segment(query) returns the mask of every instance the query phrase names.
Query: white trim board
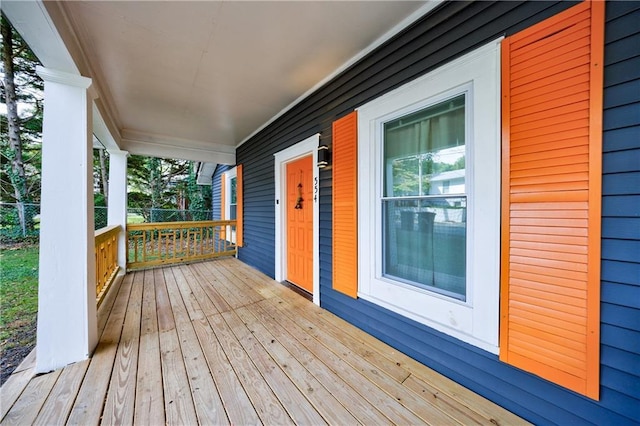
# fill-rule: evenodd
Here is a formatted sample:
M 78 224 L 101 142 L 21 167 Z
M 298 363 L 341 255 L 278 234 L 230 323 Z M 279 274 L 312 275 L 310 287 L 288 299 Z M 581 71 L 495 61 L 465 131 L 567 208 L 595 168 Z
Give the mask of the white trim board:
M 287 273 L 286 256 L 286 209 L 282 208 L 282 198 L 286 193 L 286 164 L 301 157 L 312 155 L 312 165 L 314 188 L 313 217 L 313 303 L 320 306 L 319 265 L 319 172 L 317 166 L 317 149 L 320 137 L 319 133 L 275 154 L 275 254 L 275 280 L 281 282 L 286 280 Z

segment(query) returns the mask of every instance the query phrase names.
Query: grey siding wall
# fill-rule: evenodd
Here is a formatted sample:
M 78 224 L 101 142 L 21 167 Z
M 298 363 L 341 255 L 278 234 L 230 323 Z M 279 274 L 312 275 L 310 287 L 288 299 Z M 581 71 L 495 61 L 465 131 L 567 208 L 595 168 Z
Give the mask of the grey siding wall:
M 631 424 L 640 419 L 640 300 L 640 122 L 640 58 L 638 32 L 640 2 L 612 2 L 607 5 L 606 37 L 603 231 L 602 340 L 601 401 L 596 402 L 500 362 L 497 357 L 367 302 L 349 298 L 331 290 L 331 169 L 321 171 L 320 206 L 320 259 L 321 305 L 418 360 L 501 405 L 538 424 Z M 357 107 L 501 35 L 511 35 L 573 5 L 566 2 L 451 2 L 443 5 L 312 94 L 237 150 L 237 161 L 244 164 L 245 247 L 240 249 L 239 258 L 269 275 L 274 276 L 274 154 L 318 132 L 330 144 L 332 122 Z

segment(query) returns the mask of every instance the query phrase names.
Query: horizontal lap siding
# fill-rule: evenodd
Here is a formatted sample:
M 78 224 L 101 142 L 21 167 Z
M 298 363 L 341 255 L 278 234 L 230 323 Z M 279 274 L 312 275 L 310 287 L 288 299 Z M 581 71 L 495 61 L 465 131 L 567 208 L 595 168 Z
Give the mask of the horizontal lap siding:
M 240 259 L 270 275 L 274 276 L 274 197 L 273 154 L 320 131 L 322 143 L 331 144 L 331 123 L 359 106 L 500 35 L 513 34 L 570 7 L 572 3 L 452 2 L 439 7 L 423 23 L 418 22 L 312 94 L 237 149 L 238 163 L 244 163 L 245 213 L 245 247 L 239 250 Z M 328 168 L 320 171 L 320 263 L 321 305 L 418 360 L 501 405 L 538 424 L 629 423 L 634 414 L 628 401 L 633 390 L 623 392 L 609 382 L 620 376 L 617 372 L 602 372 L 601 402 L 594 402 L 501 362 L 495 356 L 362 300 L 355 300 L 332 290 L 331 202 L 332 196 L 332 170 Z M 638 285 L 616 282 L 619 271 L 638 276 L 638 263 L 610 259 L 603 262 L 602 323 L 614 322 L 621 308 L 637 313 L 638 306 L 629 307 L 638 299 Z M 632 378 L 640 375 L 637 351 L 620 341 L 620 334 L 602 329 L 602 367 L 611 365 Z M 609 207 L 605 188 L 603 239 L 640 241 L 640 231 L 629 222 L 640 218 L 616 213 L 633 211 L 624 200 L 614 199 Z M 605 120 L 604 151 L 638 151 L 640 138 L 640 127 L 607 129 Z M 628 84 L 625 75 L 638 75 L 637 56 L 608 63 L 605 72 L 605 107 L 610 90 L 619 84 Z M 605 36 L 617 31 L 622 38 L 629 37 L 620 26 L 628 26 L 629 17 L 638 7 L 622 2 L 607 4 L 607 25 Z M 639 327 L 630 323 L 626 327 L 612 326 L 637 332 Z M 610 272 L 612 280 L 604 278 L 605 271 Z M 609 252 L 603 247 L 603 259 Z M 606 174 L 607 160 L 605 152 L 604 165 Z M 613 310 L 604 307 L 611 304 Z
M 640 71 L 640 2 L 612 2 L 607 5 L 607 21 L 605 33 L 605 52 L 603 136 L 603 182 L 601 328 L 601 375 L 602 397 L 610 396 L 615 409 L 629 418 L 640 419 Z
M 221 213 L 221 205 L 222 203 L 221 198 L 222 194 L 221 193 L 222 189 L 221 180 L 222 174 L 232 167 L 225 165 L 217 165 L 212 178 L 212 220 L 218 220 L 222 218 Z

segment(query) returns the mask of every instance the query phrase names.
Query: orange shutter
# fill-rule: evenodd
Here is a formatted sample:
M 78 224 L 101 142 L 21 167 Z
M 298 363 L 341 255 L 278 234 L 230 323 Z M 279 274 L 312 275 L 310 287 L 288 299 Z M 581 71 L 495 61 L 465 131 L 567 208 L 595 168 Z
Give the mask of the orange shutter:
M 357 112 L 354 112 L 338 120 L 333 123 L 333 191 L 332 195 L 333 213 L 333 289 L 355 298 L 357 297 L 358 280 L 357 271 L 357 135 Z
M 237 217 L 236 234 L 236 242 L 237 246 L 242 247 L 243 245 L 243 165 L 239 164 L 236 169 L 237 174 L 236 179 L 236 208 L 237 212 L 236 217 Z
M 220 210 L 221 208 L 220 215 L 220 219 L 225 221 L 226 215 L 226 173 L 221 173 L 221 191 Z M 226 226 L 221 227 L 220 236 L 221 240 L 226 238 Z
M 503 139 L 501 314 L 500 359 L 560 385 L 595 399 L 599 398 L 600 255 L 602 119 L 604 1 L 582 3 L 505 40 L 502 45 L 502 101 Z

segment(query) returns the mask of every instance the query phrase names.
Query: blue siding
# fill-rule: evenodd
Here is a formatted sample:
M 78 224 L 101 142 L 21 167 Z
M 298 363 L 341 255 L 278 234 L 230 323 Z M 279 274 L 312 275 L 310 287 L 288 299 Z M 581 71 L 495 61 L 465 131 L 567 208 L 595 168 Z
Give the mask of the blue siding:
M 221 219 L 221 177 L 224 172 L 232 168 L 232 166 L 222 165 L 218 164 L 216 168 L 212 177 L 212 219 L 217 220 Z
M 601 331 L 601 399 L 594 401 L 501 362 L 498 357 L 363 300 L 354 300 L 332 290 L 331 207 L 332 174 L 330 168 L 320 171 L 320 277 L 322 306 L 432 368 L 536 424 L 635 424 L 640 418 L 640 267 L 640 43 L 640 2 L 611 2 L 606 5 L 603 176 Z M 500 35 L 510 35 L 570 7 L 571 3 L 539 2 L 452 2 L 442 5 L 301 102 L 237 150 L 238 162 L 245 164 L 245 241 L 249 244 L 240 250 L 240 259 L 269 275 L 274 276 L 274 153 L 286 148 L 317 132 L 330 144 L 332 122 L 357 107 Z

